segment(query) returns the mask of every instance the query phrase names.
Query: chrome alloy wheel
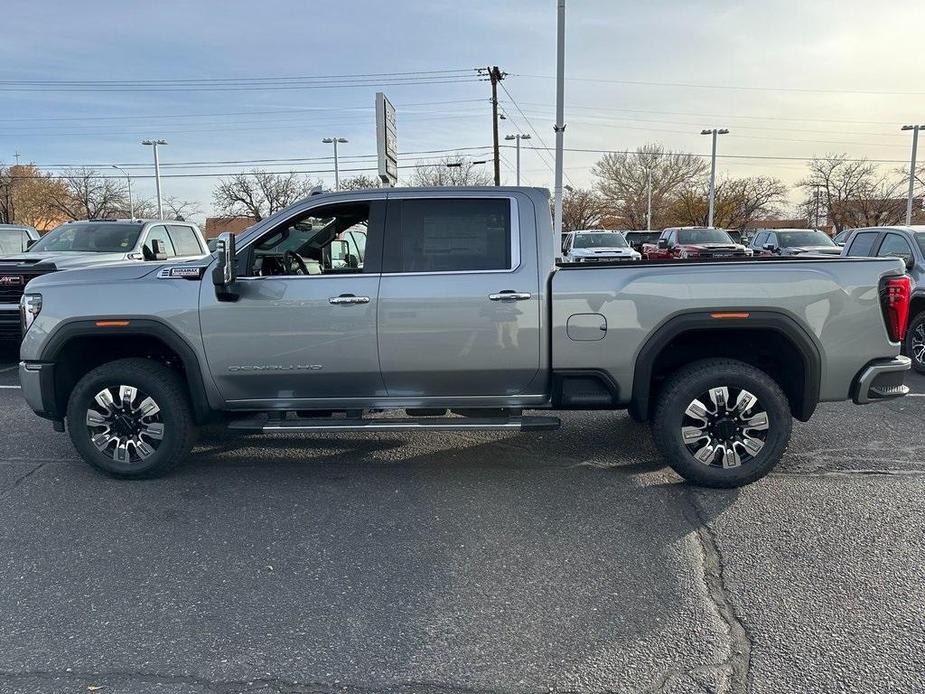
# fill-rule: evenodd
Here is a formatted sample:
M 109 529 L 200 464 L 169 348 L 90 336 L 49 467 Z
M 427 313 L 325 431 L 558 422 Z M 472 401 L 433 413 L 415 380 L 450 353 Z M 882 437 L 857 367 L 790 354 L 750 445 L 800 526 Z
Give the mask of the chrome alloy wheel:
M 160 416 L 160 407 L 152 397 L 132 386 L 122 385 L 117 388 L 106 388 L 95 395 L 94 402 L 87 411 L 85 420 L 93 443 L 100 452 L 112 455 L 114 462 L 125 463 L 137 462 L 151 456 L 164 438 L 164 426 Z
M 919 322 L 915 327 L 914 331 L 907 338 L 910 342 L 910 348 L 911 355 L 919 365 L 925 364 L 925 322 Z
M 689 404 L 684 413 L 681 430 L 683 442 L 693 457 L 704 465 L 725 468 L 737 467 L 753 459 L 765 445 L 769 428 L 768 414 L 761 405 L 757 397 L 747 390 L 722 386 L 711 388 Z

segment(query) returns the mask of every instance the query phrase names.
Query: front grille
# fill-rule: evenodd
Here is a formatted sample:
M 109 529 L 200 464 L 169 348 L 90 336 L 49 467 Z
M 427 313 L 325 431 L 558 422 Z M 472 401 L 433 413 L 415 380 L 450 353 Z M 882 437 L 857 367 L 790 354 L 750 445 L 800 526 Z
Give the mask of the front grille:
M 0 286 L 0 303 L 13 304 L 13 303 L 18 304 L 24 292 L 25 285 L 24 283 L 17 286 Z

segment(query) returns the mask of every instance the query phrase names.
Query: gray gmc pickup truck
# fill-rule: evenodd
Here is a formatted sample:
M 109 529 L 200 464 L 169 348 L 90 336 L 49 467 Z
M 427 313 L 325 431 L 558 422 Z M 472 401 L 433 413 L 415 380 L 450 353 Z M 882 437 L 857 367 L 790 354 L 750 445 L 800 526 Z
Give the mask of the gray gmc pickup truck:
M 138 263 L 49 274 L 30 281 L 22 299 L 21 391 L 34 411 L 68 433 L 85 461 L 115 476 L 134 478 L 158 475 L 189 455 L 198 426 L 217 422 L 240 432 L 317 432 L 422 430 L 532 430 L 557 428 L 559 420 L 541 410 L 628 410 L 633 419 L 652 423 L 656 443 L 671 467 L 697 484 L 728 487 L 750 483 L 774 468 L 789 442 L 793 417 L 807 421 L 819 402 L 851 400 L 859 404 L 901 396 L 910 361 L 899 353 L 909 305 L 909 282 L 901 259 L 753 259 L 642 261 L 633 263 L 557 264 L 559 239 L 554 237 L 545 189 L 492 187 L 440 189 L 383 189 L 314 195 L 255 225 L 237 239 L 225 233 L 211 256 L 187 263 Z

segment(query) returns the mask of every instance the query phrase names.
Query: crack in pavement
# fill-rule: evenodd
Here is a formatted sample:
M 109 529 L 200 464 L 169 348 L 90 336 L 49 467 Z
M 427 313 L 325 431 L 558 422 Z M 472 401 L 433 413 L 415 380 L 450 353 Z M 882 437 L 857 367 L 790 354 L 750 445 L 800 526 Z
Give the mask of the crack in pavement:
M 300 682 L 274 677 L 258 677 L 239 680 L 210 680 L 204 677 L 135 671 L 80 672 L 68 668 L 63 671 L 0 671 L 0 681 L 14 681 L 43 680 L 51 682 L 62 679 L 92 687 L 110 688 L 114 686 L 129 687 L 133 684 L 142 683 L 157 685 L 185 685 L 197 687 L 213 694 L 236 694 L 249 691 L 268 691 L 280 694 L 376 694 L 383 693 L 406 694 L 529 694 L 530 690 L 501 688 L 481 689 L 424 681 L 413 681 L 387 685 L 373 683 L 367 684 L 350 684 L 336 680 L 332 683 L 310 682 Z M 537 694 L 548 694 L 549 688 L 532 690 Z
M 737 694 L 743 694 L 750 690 L 752 638 L 745 625 L 736 612 L 731 599 L 731 592 L 725 583 L 725 568 L 714 531 L 710 526 L 697 501 L 696 490 L 684 495 L 689 509 L 694 517 L 690 519 L 690 513 L 685 509 L 685 514 L 692 523 L 701 552 L 703 577 L 709 599 L 715 609 L 726 626 L 729 639 L 729 656 L 720 664 L 691 669 L 686 675 L 706 673 L 718 668 L 728 674 L 727 691 Z
M 11 494 L 13 490 L 30 477 L 40 469 L 45 466 L 46 463 L 42 462 L 35 466 L 25 473 L 14 480 L 12 484 L 4 489 L 0 490 L 0 499 L 5 498 Z

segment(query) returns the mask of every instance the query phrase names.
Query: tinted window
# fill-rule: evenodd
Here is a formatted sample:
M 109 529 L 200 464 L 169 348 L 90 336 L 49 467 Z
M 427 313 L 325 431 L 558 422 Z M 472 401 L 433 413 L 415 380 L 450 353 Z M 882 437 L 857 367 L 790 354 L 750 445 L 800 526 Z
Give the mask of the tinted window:
M 822 232 L 816 231 L 786 231 L 777 233 L 779 245 L 785 247 L 798 247 L 802 246 L 809 247 L 830 247 L 835 245 L 829 236 Z
M 142 228 L 141 224 L 131 224 L 96 222 L 88 223 L 66 223 L 49 232 L 31 248 L 29 252 L 67 252 L 72 251 L 110 253 L 129 253 L 135 246 Z
M 893 233 L 888 233 L 883 240 L 877 253 L 877 257 L 888 257 L 911 258 L 913 254 L 909 243 L 901 235 Z
M 751 246 L 756 249 L 762 248 L 768 236 L 768 232 L 759 232 L 755 237 L 752 242 Z
M 693 244 L 714 243 L 731 244 L 733 241 L 726 231 L 719 229 L 686 229 L 678 231 L 678 243 L 683 244 Z
M 399 238 L 391 241 L 386 251 L 390 256 L 388 271 L 409 272 L 437 272 L 510 269 L 511 265 L 511 237 L 510 200 L 500 199 L 437 199 L 405 200 L 401 202 Z
M 195 233 L 193 229 L 187 226 L 175 225 L 168 225 L 168 231 L 177 255 L 182 256 L 193 256 L 202 255 L 202 251 Z
M 870 256 L 872 253 L 872 247 L 879 233 L 876 231 L 862 232 L 855 235 L 847 252 L 847 256 Z
M 26 248 L 29 237 L 25 231 L 20 229 L 0 229 L 0 255 L 17 254 L 23 252 Z
M 574 241 L 574 248 L 593 248 L 597 247 L 612 248 L 622 248 L 627 246 L 627 242 L 621 234 L 613 232 L 593 232 L 595 233 L 576 234 Z
M 176 252 L 164 226 L 160 225 L 151 228 L 148 233 L 144 246 L 144 251 L 146 255 L 151 254 L 150 257 L 154 257 L 153 241 L 156 240 L 160 242 L 161 249 L 161 253 L 166 254 L 168 258 L 175 256 Z

